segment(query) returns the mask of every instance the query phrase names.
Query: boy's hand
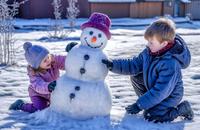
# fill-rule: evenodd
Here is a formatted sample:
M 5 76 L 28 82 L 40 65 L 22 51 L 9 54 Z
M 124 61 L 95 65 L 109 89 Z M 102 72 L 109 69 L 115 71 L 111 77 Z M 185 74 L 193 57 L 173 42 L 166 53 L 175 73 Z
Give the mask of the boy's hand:
M 136 114 L 140 112 L 141 110 L 137 104 L 138 103 L 133 103 L 135 104 L 129 105 L 129 106 L 125 108 L 127 112 L 127 113 L 132 114 Z
M 109 70 L 112 70 L 113 66 L 113 62 L 111 60 L 103 59 L 102 58 L 102 63 L 106 65 Z
M 73 42 L 72 42 L 68 44 L 65 49 L 67 53 L 68 52 L 74 47 L 74 46 L 78 44 L 79 43 Z
M 55 91 L 54 90 L 56 86 L 56 81 L 51 82 L 48 86 L 48 88 L 49 92 Z

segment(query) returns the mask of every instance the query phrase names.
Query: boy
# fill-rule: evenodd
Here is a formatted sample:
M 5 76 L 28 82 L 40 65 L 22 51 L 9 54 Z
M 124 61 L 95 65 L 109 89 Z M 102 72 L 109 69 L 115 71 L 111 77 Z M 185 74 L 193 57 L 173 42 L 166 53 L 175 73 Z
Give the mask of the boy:
M 165 122 L 172 121 L 179 116 L 183 116 L 185 118 L 189 120 L 193 120 L 193 112 L 190 105 L 188 101 L 181 102 L 183 95 L 183 84 L 181 70 L 189 66 L 191 58 L 191 56 L 186 44 L 181 37 L 175 34 L 175 24 L 169 19 L 161 18 L 150 25 L 146 30 L 144 36 L 148 43 L 147 47 L 138 56 L 131 59 L 106 60 L 101 60 L 111 71 L 115 73 L 127 75 L 131 75 L 131 81 L 135 91 L 139 98 L 136 102 L 126 108 L 127 113 L 133 114 L 137 114 L 142 110 L 144 110 L 144 118 L 150 121 L 159 122 Z

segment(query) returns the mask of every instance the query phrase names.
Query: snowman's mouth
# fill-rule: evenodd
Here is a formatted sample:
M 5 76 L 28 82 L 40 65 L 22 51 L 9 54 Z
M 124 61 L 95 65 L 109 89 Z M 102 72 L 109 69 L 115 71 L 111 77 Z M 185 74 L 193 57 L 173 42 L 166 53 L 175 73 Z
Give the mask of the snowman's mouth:
M 102 42 L 101 45 L 94 47 L 91 46 L 87 41 L 87 37 L 84 38 L 84 39 L 87 45 L 92 48 L 100 48 L 104 45 L 103 44 Z

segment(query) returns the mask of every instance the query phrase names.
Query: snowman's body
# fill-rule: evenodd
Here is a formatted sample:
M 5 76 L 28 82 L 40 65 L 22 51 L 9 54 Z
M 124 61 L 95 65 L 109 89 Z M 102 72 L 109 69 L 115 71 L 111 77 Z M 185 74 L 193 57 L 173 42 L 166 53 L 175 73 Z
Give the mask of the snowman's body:
M 105 82 L 105 78 L 108 73 L 107 67 L 102 63 L 102 59 L 107 59 L 106 55 L 103 53 L 102 48 L 104 48 L 107 41 L 105 34 L 99 30 L 94 28 L 87 28 L 83 30 L 81 37 L 81 44 L 77 45 L 73 48 L 71 50 L 66 57 L 65 66 L 66 73 L 57 80 L 57 85 L 51 96 L 51 108 L 58 112 L 60 112 L 70 117 L 78 119 L 85 119 L 90 118 L 96 116 L 104 116 L 109 114 L 112 106 L 112 99 L 110 89 Z M 94 35 L 96 33 L 102 37 L 98 39 L 101 42 L 98 42 L 96 37 L 95 45 L 89 41 L 95 37 L 87 34 L 92 31 Z
M 66 62 L 65 65 L 66 69 L 66 73 L 69 77 L 74 78 L 80 80 L 92 82 L 101 81 L 99 80 L 104 80 L 106 76 L 108 73 L 108 71 L 106 67 L 101 61 L 103 59 L 107 59 L 106 55 L 104 54 L 102 50 L 98 49 L 91 48 L 87 46 L 83 45 L 77 45 L 69 52 L 66 58 Z M 70 69 L 67 69 L 68 68 Z

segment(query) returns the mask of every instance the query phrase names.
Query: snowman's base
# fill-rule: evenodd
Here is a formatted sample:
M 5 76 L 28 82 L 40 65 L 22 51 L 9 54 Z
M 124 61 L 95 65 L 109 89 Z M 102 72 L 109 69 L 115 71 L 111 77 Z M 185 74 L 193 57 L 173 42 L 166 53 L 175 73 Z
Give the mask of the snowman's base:
M 109 88 L 104 81 L 92 82 L 88 82 L 72 79 L 65 75 L 63 75 L 58 79 L 56 88 L 53 92 L 51 96 L 51 109 L 55 111 L 63 114 L 69 117 L 77 119 L 86 119 L 97 116 L 104 116 L 109 115 L 111 110 L 112 104 L 111 93 Z

